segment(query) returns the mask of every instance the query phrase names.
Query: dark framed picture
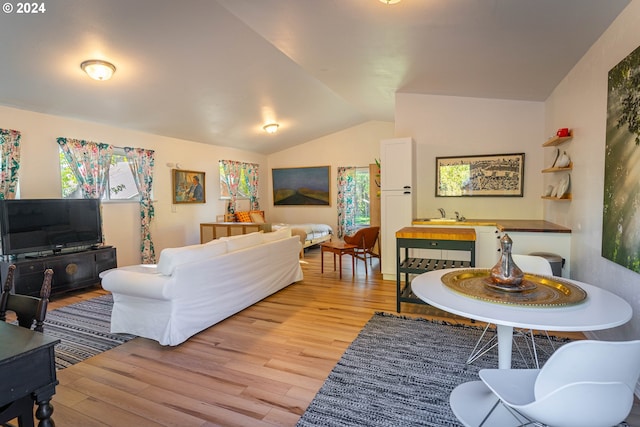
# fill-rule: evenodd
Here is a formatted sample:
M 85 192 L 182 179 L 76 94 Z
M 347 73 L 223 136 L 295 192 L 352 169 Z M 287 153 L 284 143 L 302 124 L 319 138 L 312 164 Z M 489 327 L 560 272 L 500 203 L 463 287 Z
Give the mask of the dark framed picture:
M 272 168 L 273 192 L 274 206 L 312 205 L 313 206 L 330 206 L 330 166 L 320 166 L 316 167 L 282 168 Z
M 511 153 L 506 154 L 446 157 L 436 157 L 436 197 L 472 197 L 476 196 L 523 197 L 524 171 L 525 153 Z
M 205 172 L 191 171 L 179 169 L 172 169 L 172 177 L 173 199 L 173 204 L 184 203 L 206 203 L 205 190 Z

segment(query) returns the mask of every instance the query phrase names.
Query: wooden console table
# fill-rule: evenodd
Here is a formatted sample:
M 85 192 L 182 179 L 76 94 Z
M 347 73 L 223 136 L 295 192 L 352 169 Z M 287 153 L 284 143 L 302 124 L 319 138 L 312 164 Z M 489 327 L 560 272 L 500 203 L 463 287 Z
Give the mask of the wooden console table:
M 48 336 L 25 328 L 3 322 L 0 322 L 0 379 L 0 424 L 4 424 L 15 418 L 19 418 L 20 425 L 33 425 L 33 403 L 37 404 L 36 416 L 40 427 L 54 426 L 51 416 L 53 411 L 50 401 L 55 392 L 55 388 L 58 383 L 56 376 L 54 346 L 61 341 Z
M 270 231 L 270 224 L 260 223 L 238 222 L 214 222 L 210 223 L 200 223 L 200 240 L 202 244 L 218 238 L 251 233 L 261 231 Z
M 410 275 L 419 275 L 428 271 L 451 268 L 475 267 L 475 246 L 476 234 L 474 228 L 442 228 L 420 227 L 406 227 L 396 231 L 397 257 L 396 276 L 397 282 L 397 312 L 401 312 L 401 302 L 421 303 L 425 302 L 412 293 Z M 435 250 L 439 255 L 433 258 L 411 257 L 408 249 L 428 249 Z M 469 260 L 460 260 L 449 256 L 445 251 L 461 251 L 468 252 Z M 404 287 L 401 279 L 404 273 Z
M 9 266 L 15 263 L 14 284 L 13 293 L 38 297 L 42 286 L 43 275 L 46 269 L 52 269 L 54 273 L 52 282 L 51 295 L 96 285 L 100 282 L 99 274 L 103 271 L 117 267 L 117 253 L 116 248 L 109 246 L 99 247 L 99 248 L 39 257 L 29 258 L 24 257 L 17 259 L 0 261 L 0 275 L 3 281 L 6 277 Z

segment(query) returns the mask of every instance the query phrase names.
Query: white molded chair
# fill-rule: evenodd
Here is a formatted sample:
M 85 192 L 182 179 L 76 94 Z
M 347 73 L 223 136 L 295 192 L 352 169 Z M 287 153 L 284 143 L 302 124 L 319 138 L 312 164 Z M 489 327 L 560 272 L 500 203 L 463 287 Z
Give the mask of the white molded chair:
M 512 258 L 514 262 L 523 272 L 536 274 L 546 276 L 553 276 L 552 266 L 545 258 L 538 256 L 530 255 L 512 254 Z M 466 363 L 470 364 L 497 346 L 497 336 L 496 334 L 485 340 L 489 328 L 492 324 L 487 324 L 480 337 L 476 343 Z M 539 366 L 535 343 L 534 334 L 532 330 L 516 330 L 513 335 L 531 339 L 530 344 L 527 340 L 527 348 L 529 355 L 533 360 L 536 368 L 540 367 Z M 514 345 L 521 357 L 524 363 L 528 366 L 527 360 L 514 338 Z M 554 348 L 553 344 L 545 330 L 544 333 L 551 344 L 552 349 Z
M 623 422 L 630 412 L 633 404 L 635 387 L 640 375 L 640 340 L 619 342 L 583 340 L 569 343 L 561 347 L 551 356 L 542 369 L 482 369 L 479 375 L 482 381 L 467 382 L 456 387 L 450 397 L 450 405 L 457 418 L 467 427 L 542 425 L 558 427 L 600 427 L 613 426 Z

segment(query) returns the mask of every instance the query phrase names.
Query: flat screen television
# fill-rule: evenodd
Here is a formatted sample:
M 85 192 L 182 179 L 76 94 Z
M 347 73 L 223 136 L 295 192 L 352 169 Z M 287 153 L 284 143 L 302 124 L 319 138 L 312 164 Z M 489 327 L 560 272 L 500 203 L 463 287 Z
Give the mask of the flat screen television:
M 101 244 L 102 238 L 100 200 L 94 199 L 16 199 L 12 200 L 0 200 L 0 234 L 2 251 L 2 255 L 16 255 L 46 251 L 59 252 L 66 248 L 78 248 Z

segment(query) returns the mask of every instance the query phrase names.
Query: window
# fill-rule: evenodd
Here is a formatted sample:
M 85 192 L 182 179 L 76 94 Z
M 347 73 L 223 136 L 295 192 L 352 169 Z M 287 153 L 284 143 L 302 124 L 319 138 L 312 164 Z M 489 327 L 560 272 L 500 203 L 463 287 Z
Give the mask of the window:
M 249 179 L 246 172 L 246 168 L 242 167 L 240 170 L 240 178 L 238 186 L 238 190 L 237 199 L 250 199 L 250 194 Z M 221 199 L 230 199 L 229 182 L 229 176 L 225 172 L 222 159 L 220 162 L 219 160 L 220 184 L 220 189 Z
M 140 196 L 132 173 L 124 149 L 120 148 L 115 148 L 112 155 L 109 170 L 108 187 L 110 192 L 103 194 L 102 201 L 140 201 Z M 62 194 L 62 198 L 82 198 L 82 193 L 75 175 L 61 150 L 59 150 L 59 158 L 61 174 Z
M 355 227 L 370 226 L 370 183 L 369 167 L 356 167 L 355 184 L 356 185 L 355 192 Z

